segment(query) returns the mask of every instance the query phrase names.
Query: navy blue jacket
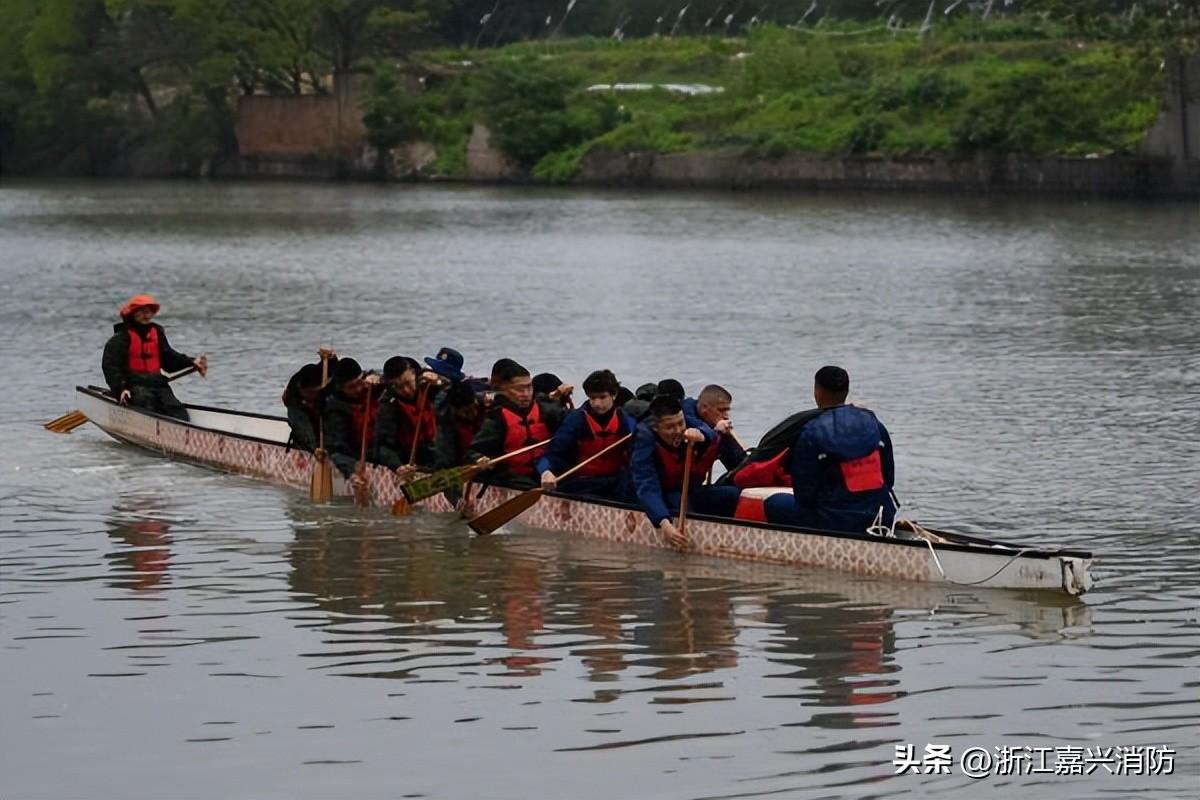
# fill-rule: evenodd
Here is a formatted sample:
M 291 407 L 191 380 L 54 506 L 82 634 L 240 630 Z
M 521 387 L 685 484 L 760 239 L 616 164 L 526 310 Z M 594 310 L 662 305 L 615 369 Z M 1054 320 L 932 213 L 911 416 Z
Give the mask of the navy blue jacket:
M 579 463 L 578 450 L 579 440 L 587 434 L 588 428 L 584 415 L 590 413 L 590 404 L 587 403 L 569 413 L 555 432 L 551 443 L 535 465 L 538 475 L 548 470 L 558 475 Z M 612 412 L 618 415 L 620 420 L 617 438 L 635 432 L 636 422 L 621 409 L 614 407 Z
M 727 471 L 732 471 L 746 459 L 746 452 L 734 441 L 732 436 L 722 435 L 718 442 L 718 459 Z M 698 400 L 693 398 L 685 398 L 682 402 L 682 406 L 689 425 L 696 428 L 706 424 L 699 418 L 698 406 Z M 699 425 L 692 424 L 699 421 Z
M 889 494 L 895 479 L 894 455 L 891 439 L 886 429 L 870 411 L 850 405 L 842 405 L 825 409 L 805 425 L 792 446 L 789 467 L 797 505 L 820 516 L 834 529 L 860 530 L 872 520 L 880 507 L 884 507 L 884 519 L 890 522 L 895 510 Z M 853 493 L 847 490 L 839 467 L 840 463 L 865 457 L 879 449 L 884 486 L 874 491 Z
M 657 435 L 648 423 L 640 423 L 635 434 L 631 465 L 632 480 L 637 497 L 649 519 L 656 528 L 671 515 L 662 486 L 661 473 L 662 467 L 656 451 Z M 705 435 L 705 446 L 711 444 L 715 435 L 707 425 L 694 426 L 689 419 L 689 427 L 697 427 Z M 693 474 L 692 481 L 700 481 L 705 476 Z

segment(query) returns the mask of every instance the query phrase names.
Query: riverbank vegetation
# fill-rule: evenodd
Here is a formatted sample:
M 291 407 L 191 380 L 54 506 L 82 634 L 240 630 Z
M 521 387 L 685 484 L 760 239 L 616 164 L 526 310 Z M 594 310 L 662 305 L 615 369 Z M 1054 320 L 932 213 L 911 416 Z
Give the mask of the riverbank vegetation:
M 371 140 L 380 147 L 422 138 L 436 144 L 440 174 L 461 174 L 471 124 L 482 120 L 512 160 L 544 180 L 568 180 L 590 150 L 674 152 L 735 146 L 769 158 L 792 152 L 910 154 L 1007 153 L 1097 155 L 1132 152 L 1158 113 L 1166 58 L 1197 50 L 1200 10 L 1164 0 L 1027 0 L 1010 4 L 980 0 L 784 0 L 757 14 L 747 3 L 619 0 L 257 0 L 0 0 L 0 166 L 7 171 L 114 172 L 149 147 L 192 169 L 236 153 L 234 126 L 238 95 L 327 93 L 335 76 L 354 76 L 366 86 L 363 104 Z M 629 92 L 590 88 L 620 83 L 700 85 L 690 93 L 661 87 Z

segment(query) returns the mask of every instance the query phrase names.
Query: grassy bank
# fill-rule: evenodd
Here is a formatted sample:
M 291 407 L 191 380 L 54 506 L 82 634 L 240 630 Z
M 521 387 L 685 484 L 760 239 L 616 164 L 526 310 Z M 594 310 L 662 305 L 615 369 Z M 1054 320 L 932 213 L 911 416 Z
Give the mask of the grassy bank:
M 583 156 L 593 148 L 654 152 L 683 152 L 735 146 L 768 158 L 795 152 L 826 154 L 948 154 L 1104 155 L 1133 153 L 1159 113 L 1163 79 L 1157 54 L 1131 43 L 1076 41 L 1050 22 L 1021 19 L 943 27 L 928 38 L 854 26 L 803 32 L 767 26 L 739 39 L 673 38 L 626 41 L 587 39 L 549 41 L 489 50 L 427 53 L 422 57 L 438 76 L 426 91 L 414 94 L 391 67 L 379 66 L 369 92 L 367 121 L 374 141 L 383 147 L 414 138 L 431 139 L 439 149 L 438 171 L 451 176 L 463 172 L 467 137 L 473 121 L 486 121 L 502 148 L 540 180 L 569 181 Z M 693 96 L 661 90 L 638 92 L 585 91 L 588 86 L 617 83 L 682 83 L 721 87 L 722 92 Z

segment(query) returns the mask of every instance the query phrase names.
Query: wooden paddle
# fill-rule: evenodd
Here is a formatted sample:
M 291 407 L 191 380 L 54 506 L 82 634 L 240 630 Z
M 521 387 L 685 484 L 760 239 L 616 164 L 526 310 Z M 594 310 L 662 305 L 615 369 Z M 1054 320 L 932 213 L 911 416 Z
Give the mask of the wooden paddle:
M 694 452 L 694 442 L 688 440 L 686 451 L 682 483 L 680 505 L 680 512 L 676 528 L 681 537 L 686 538 L 686 514 L 691 470 Z
M 43 424 L 43 428 L 52 432 L 67 434 L 89 421 L 88 417 L 82 412 L 76 409 Z M 197 371 L 195 364 L 184 369 L 166 376 L 168 383 Z
M 315 460 L 310 485 L 310 500 L 315 503 L 322 503 L 330 501 L 332 497 L 332 466 L 330 458 L 324 447 L 323 424 L 323 419 L 318 419 L 318 433 L 319 437 L 318 448 L 314 454 Z M 322 378 L 322 389 L 328 382 L 328 353 L 322 350 L 320 354 L 321 358 Z
M 430 384 L 426 384 L 422 389 L 417 404 L 416 425 L 408 463 L 409 466 L 414 466 L 416 462 L 416 456 L 419 445 L 422 425 L 421 418 L 425 408 L 430 388 Z
M 545 491 L 544 487 L 538 487 L 520 494 L 491 510 L 479 515 L 468 522 L 469 527 L 479 535 L 487 535 L 518 516 L 540 500 Z M 615 442 L 571 468 L 558 477 L 560 481 L 569 477 L 591 462 L 626 442 L 633 434 L 627 434 Z
M 369 490 L 366 455 L 367 451 L 368 435 L 371 427 L 370 422 L 370 406 L 372 390 L 372 386 L 368 384 L 365 397 L 365 409 L 362 428 L 360 451 L 360 458 L 355 468 L 355 474 L 361 476 L 362 482 L 354 486 L 354 498 L 357 505 L 365 508 L 369 503 Z

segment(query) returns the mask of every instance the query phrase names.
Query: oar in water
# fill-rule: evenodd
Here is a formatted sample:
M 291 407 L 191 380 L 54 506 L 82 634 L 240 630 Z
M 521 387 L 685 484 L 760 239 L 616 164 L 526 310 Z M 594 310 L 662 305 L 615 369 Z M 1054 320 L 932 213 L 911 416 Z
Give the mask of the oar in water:
M 693 460 L 694 450 L 694 442 L 688 440 L 687 444 L 682 482 L 680 505 L 680 512 L 676 528 L 681 538 L 686 541 L 686 516 L 690 478 L 690 474 Z
M 479 535 L 487 535 L 518 516 L 540 500 L 545 491 L 541 486 L 522 493 L 491 510 L 477 516 L 468 523 L 469 527 Z M 566 479 L 588 464 L 629 440 L 633 434 L 627 434 L 617 441 L 558 476 L 559 481 Z
M 353 491 L 356 504 L 361 507 L 366 507 L 369 503 L 369 479 L 367 471 L 367 452 L 368 434 L 370 430 L 370 409 L 372 386 L 368 385 L 366 389 L 365 400 L 365 407 L 363 419 L 360 450 L 360 458 L 355 468 L 355 474 L 361 477 L 361 481 L 354 486 Z
M 82 412 L 76 409 L 47 422 L 42 426 L 47 430 L 58 433 L 68 433 L 89 421 L 88 417 Z M 185 376 L 197 371 L 198 367 L 194 365 L 166 376 L 169 382 Z
M 323 419 L 318 418 L 318 433 L 319 437 L 318 448 L 314 454 L 315 458 L 310 486 L 310 500 L 315 503 L 322 503 L 330 501 L 332 497 L 332 465 L 329 456 L 324 447 Z M 328 371 L 329 353 L 323 349 L 320 353 L 322 369 L 322 389 L 328 382 Z

